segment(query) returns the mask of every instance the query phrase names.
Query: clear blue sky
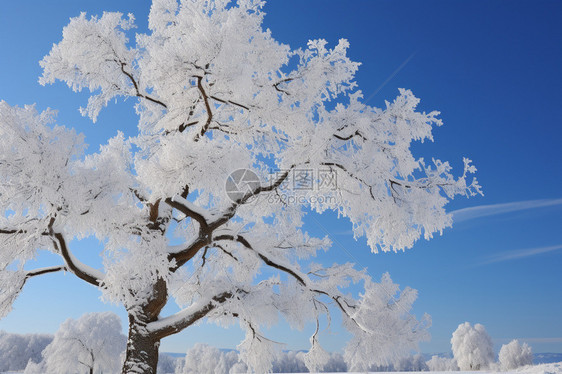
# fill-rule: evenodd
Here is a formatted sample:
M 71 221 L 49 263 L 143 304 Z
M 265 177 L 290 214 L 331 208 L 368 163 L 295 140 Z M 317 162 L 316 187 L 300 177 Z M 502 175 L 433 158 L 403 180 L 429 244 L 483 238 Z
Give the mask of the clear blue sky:
M 325 261 L 356 261 L 376 278 L 388 270 L 396 283 L 420 290 L 414 314 L 430 313 L 433 321 L 431 342 L 421 345 L 424 352 L 449 351 L 451 334 L 462 321 L 485 324 L 497 347 L 516 337 L 528 342 L 536 352 L 562 352 L 562 173 L 561 158 L 562 120 L 562 1 L 514 1 L 480 0 L 476 1 L 328 0 L 272 0 L 266 6 L 266 25 L 277 39 L 294 47 L 304 46 L 309 39 L 324 38 L 334 45 L 341 36 L 351 41 L 350 57 L 363 63 L 356 78 L 370 105 L 382 106 L 397 95 L 399 87 L 411 89 L 421 100 L 421 110 L 441 110 L 445 125 L 435 131 L 435 143 L 414 146 L 415 155 L 449 160 L 459 169 L 464 155 L 474 160 L 486 196 L 470 199 L 458 199 L 450 204 L 450 210 L 479 207 L 456 215 L 459 221 L 442 236 L 428 242 L 422 240 L 412 250 L 397 254 L 371 254 L 363 240 L 353 241 L 348 223 L 329 215 L 309 218 L 308 230 L 323 236 L 327 230 L 335 243 Z M 0 2 L 0 99 L 14 105 L 36 103 L 40 110 L 51 107 L 59 110 L 58 123 L 83 131 L 92 152 L 119 127 L 130 134 L 134 131 L 133 100 L 104 110 L 95 125 L 80 116 L 76 109 L 86 101 L 86 96 L 75 94 L 61 84 L 42 88 L 36 81 L 40 73 L 38 62 L 60 38 L 62 27 L 82 10 L 98 15 L 104 10 L 135 13 L 140 32 L 146 29 L 150 0 L 61 0 L 55 1 L 21 0 Z M 16 303 L 14 311 L 0 323 L 0 329 L 15 332 L 54 332 L 67 317 L 76 318 L 88 311 L 114 310 L 126 319 L 120 308 L 99 302 L 99 292 L 68 275 L 54 274 L 31 280 Z M 241 332 L 202 325 L 162 341 L 162 351 L 183 352 L 197 341 L 232 349 L 242 338 Z M 288 343 L 288 349 L 306 349 L 309 340 L 307 334 L 274 327 L 269 336 Z M 326 349 L 340 350 L 345 336 L 335 320 L 331 336 L 323 334 Z M 80 247 L 96 252 L 94 242 Z M 41 265 L 55 260 L 41 257 Z M 89 260 L 84 249 L 77 254 Z

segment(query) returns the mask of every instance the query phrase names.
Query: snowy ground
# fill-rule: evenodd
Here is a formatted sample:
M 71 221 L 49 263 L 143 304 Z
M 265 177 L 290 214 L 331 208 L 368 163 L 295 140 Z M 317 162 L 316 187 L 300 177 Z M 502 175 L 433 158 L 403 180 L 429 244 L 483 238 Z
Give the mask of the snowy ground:
M 552 363 L 535 365 L 527 366 L 520 368 L 516 370 L 504 372 L 484 371 L 462 371 L 420 372 L 389 372 L 389 374 L 403 374 L 426 373 L 442 374 L 446 373 L 467 374 L 496 374 L 505 373 L 528 374 L 562 374 L 562 361 L 557 363 Z M 365 374 L 363 373 L 347 373 L 350 374 Z M 324 373 L 327 374 L 338 374 L 336 373 Z M 371 374 L 377 374 L 376 372 Z
M 528 366 L 513 371 L 505 372 L 500 372 L 503 373 L 530 374 L 562 374 L 562 361 L 557 363 L 552 363 L 536 365 Z M 466 371 L 462 372 L 456 371 L 452 371 L 448 372 L 444 371 L 442 372 L 419 372 L 422 373 L 430 373 L 441 374 L 445 373 L 468 374 L 496 374 L 499 372 L 487 371 Z M 392 372 L 392 374 L 412 374 L 417 372 Z M 21 374 L 21 372 L 5 372 L 1 374 Z M 340 373 L 324 373 L 327 374 L 342 374 Z M 354 373 L 357 374 L 363 374 L 361 373 Z
M 562 374 L 562 361 L 557 363 L 552 363 L 535 365 L 527 366 L 520 368 L 516 370 L 504 372 L 486 371 L 450 371 L 430 372 L 426 371 L 422 372 L 387 372 L 390 374 L 403 374 L 426 373 L 443 374 L 447 373 L 466 374 L 501 374 L 505 373 L 526 374 Z M 340 373 L 323 373 L 326 374 L 342 374 Z M 366 374 L 364 373 L 347 373 L 350 374 Z M 379 374 L 377 373 L 371 373 L 374 374 Z

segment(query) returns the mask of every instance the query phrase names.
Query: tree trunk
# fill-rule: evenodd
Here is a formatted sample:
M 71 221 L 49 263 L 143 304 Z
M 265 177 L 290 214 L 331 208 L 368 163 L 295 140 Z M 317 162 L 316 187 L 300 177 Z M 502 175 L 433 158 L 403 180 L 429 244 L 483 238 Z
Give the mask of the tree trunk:
M 157 320 L 161 310 L 165 306 L 167 299 L 167 287 L 164 280 L 159 279 L 154 286 L 150 298 L 144 303 L 128 309 L 129 325 L 128 339 L 126 352 L 126 356 L 122 371 L 122 374 L 134 373 L 143 374 L 156 374 L 160 342 L 160 338 L 148 333 L 146 328 L 147 324 Z
M 160 341 L 146 332 L 145 328 L 146 324 L 139 320 L 134 316 L 129 314 L 129 333 L 126 352 L 126 357 L 122 372 L 124 374 L 132 373 L 145 374 L 156 374 Z

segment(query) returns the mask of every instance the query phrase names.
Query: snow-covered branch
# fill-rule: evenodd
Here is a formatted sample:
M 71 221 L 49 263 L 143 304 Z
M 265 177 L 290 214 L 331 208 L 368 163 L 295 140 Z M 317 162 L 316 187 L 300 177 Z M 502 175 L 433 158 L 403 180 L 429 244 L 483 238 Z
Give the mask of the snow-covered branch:
M 38 112 L 32 107 L 17 108 L 0 101 L 0 237 L 0 317 L 7 313 L 28 277 L 64 270 L 101 289 L 104 299 L 124 305 L 129 315 L 129 339 L 123 372 L 155 373 L 160 339 L 183 329 L 204 318 L 219 323 L 236 316 L 247 336 L 240 346 L 242 358 L 254 372 L 268 372 L 276 347 L 258 331 L 282 314 L 292 326 L 301 327 L 311 321 L 317 323 L 306 363 L 314 371 L 327 356 L 320 346 L 321 321 L 334 309 L 342 313 L 345 327 L 354 334 L 346 353 L 350 363 L 378 363 L 412 348 L 426 333 L 429 319 L 418 320 L 409 313 L 416 294 L 408 288 L 402 291 L 385 275 L 379 284 L 351 264 L 324 267 L 309 262 L 319 251 L 330 248 L 329 238 L 315 238 L 305 231 L 307 212 L 333 211 L 352 228 L 355 238 L 365 236 L 372 251 L 405 250 L 422 237 L 429 239 L 453 223 L 444 206 L 454 197 L 482 193 L 476 179 L 467 180 L 476 170 L 466 158 L 462 174 L 454 176 L 450 163 L 434 159 L 430 164 L 412 154 L 412 142 L 433 140 L 432 129 L 442 124 L 437 112 L 417 112 L 418 99 L 408 90 L 400 89 L 397 98 L 381 109 L 366 105 L 354 79 L 359 63 L 348 58 L 349 41 L 310 40 L 306 48 L 294 50 L 276 40 L 263 24 L 262 0 L 206 1 L 153 0 L 148 23 L 149 31 L 129 40 L 135 17 L 108 12 L 99 17 L 82 15 L 71 19 L 60 40 L 40 63 L 44 71 L 39 83 L 64 82 L 75 91 L 88 90 L 91 94 L 82 114 L 96 120 L 101 109 L 120 96 L 137 99 L 138 134 L 127 138 L 120 131 L 96 152 L 86 155 L 83 136 L 53 123 L 53 111 Z M 94 236 L 103 244 L 103 271 L 92 268 L 75 257 L 67 243 Z M 25 264 L 41 247 L 61 255 L 65 265 L 24 272 Z M 187 308 L 164 319 L 158 316 L 170 299 Z M 351 284 L 365 287 L 357 298 L 349 294 Z M 276 274 L 265 280 L 259 273 L 264 267 Z
M 0 318 L 2 318 L 8 314 L 12 309 L 12 305 L 15 300 L 24 287 L 27 280 L 33 277 L 55 272 L 68 270 L 65 266 L 54 266 L 50 267 L 45 267 L 27 271 L 19 270 L 14 271 L 6 269 L 0 270 L 0 283 L 3 287 L 0 287 Z
M 212 238 L 216 241 L 227 240 L 238 242 L 248 249 L 252 251 L 267 265 L 271 267 L 286 273 L 290 275 L 299 282 L 298 283 L 305 287 L 308 287 L 304 279 L 304 275 L 299 275 L 296 270 L 291 270 L 288 266 L 275 262 L 265 255 L 254 249 L 250 243 L 241 235 L 229 235 L 223 234 Z
M 196 238 L 182 250 L 170 253 L 169 258 L 175 261 L 177 265 L 172 269 L 176 270 L 182 266 L 196 255 L 200 249 L 211 243 L 211 237 L 216 230 L 226 224 L 234 217 L 239 206 L 247 202 L 250 198 L 258 195 L 262 193 L 269 192 L 279 187 L 288 176 L 292 167 L 291 169 L 284 172 L 273 182 L 265 186 L 259 186 L 253 190 L 248 192 L 241 198 L 237 201 L 231 204 L 224 212 L 213 215 L 178 195 L 166 200 L 168 204 L 200 223 L 200 227 L 198 237 Z
M 295 268 L 291 269 L 289 264 L 282 264 L 272 259 L 265 254 L 255 249 L 243 235 L 229 235 L 223 234 L 213 238 L 215 241 L 228 240 L 237 242 L 241 244 L 246 248 L 252 251 L 267 265 L 273 268 L 289 275 L 297 281 L 299 285 L 303 287 L 312 294 L 322 295 L 326 296 L 334 301 L 342 313 L 352 321 L 360 328 L 364 328 L 353 317 L 353 311 L 349 311 L 355 308 L 355 305 L 351 305 L 345 301 L 345 297 L 341 293 L 337 292 L 333 293 L 334 289 L 330 290 L 323 290 L 321 285 L 316 285 L 309 279 L 307 275 L 302 273 Z
M 166 199 L 165 202 L 172 207 L 178 210 L 187 216 L 193 219 L 199 223 L 200 229 L 204 231 L 207 229 L 212 218 L 212 216 L 209 212 L 202 208 L 190 202 L 181 196 L 180 195 L 176 195 L 171 198 Z
M 136 96 L 147 100 L 157 104 L 167 109 L 167 105 L 160 101 L 150 96 L 145 93 L 141 93 L 139 86 L 137 82 L 131 73 L 125 70 L 127 63 L 122 61 L 116 61 L 120 66 L 122 73 L 126 75 L 129 79 L 133 85 L 136 93 Z
M 165 317 L 150 323 L 146 326 L 147 332 L 156 336 L 160 339 L 178 332 L 191 325 L 207 315 L 218 306 L 233 296 L 233 292 L 227 291 L 212 297 L 199 300 L 188 307 L 171 316 Z
M 26 271 L 25 276 L 26 279 L 37 276 L 50 273 L 62 271 L 67 271 L 67 267 L 65 266 L 50 266 L 52 267 L 47 267 L 35 269 L 34 270 Z
M 69 249 L 62 233 L 54 233 L 55 242 L 54 242 L 64 260 L 69 271 L 70 271 L 81 279 L 95 286 L 99 286 L 100 282 L 104 279 L 105 275 L 100 271 L 93 268 L 83 263 L 75 257 Z
M 205 105 L 205 109 L 207 114 L 207 118 L 205 123 L 198 134 L 196 134 L 195 141 L 199 141 L 200 137 L 204 136 L 213 120 L 213 112 L 211 108 L 211 105 L 209 101 L 209 97 L 203 86 L 202 82 L 204 77 L 197 76 L 197 87 L 203 99 Z

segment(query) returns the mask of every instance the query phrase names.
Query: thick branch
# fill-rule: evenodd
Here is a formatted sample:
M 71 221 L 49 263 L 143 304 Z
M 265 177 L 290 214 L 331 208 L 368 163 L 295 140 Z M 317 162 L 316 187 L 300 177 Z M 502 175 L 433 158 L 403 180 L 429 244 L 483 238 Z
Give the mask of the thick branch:
M 198 222 L 202 230 L 206 230 L 208 226 L 208 216 L 207 212 L 202 209 L 198 207 L 181 196 L 178 195 L 171 198 L 166 198 L 165 202 L 173 208 L 178 210 L 187 216 L 193 219 Z
M 5 234 L 7 235 L 14 234 L 18 233 L 17 234 L 25 233 L 25 231 L 24 230 L 6 229 L 0 229 L 0 234 Z
M 10 235 L 17 234 L 24 234 L 28 233 L 28 231 L 23 229 L 0 229 L 0 234 Z M 41 235 L 45 236 L 49 236 L 49 233 L 45 231 L 46 232 L 41 233 Z
M 28 271 L 25 274 L 25 278 L 23 279 L 23 283 L 21 284 L 20 291 L 22 290 L 24 286 L 28 279 L 33 277 L 38 276 L 45 274 L 61 271 L 67 271 L 67 268 L 64 266 L 53 266 L 51 267 L 46 267 Z
M 278 179 L 270 185 L 257 187 L 254 191 L 249 192 L 237 201 L 232 204 L 226 211 L 213 221 L 209 222 L 205 220 L 207 223 L 206 227 L 201 226 L 200 229 L 198 238 L 188 245 L 184 250 L 170 254 L 168 257 L 171 260 L 175 260 L 176 266 L 170 270 L 175 271 L 193 258 L 198 252 L 198 251 L 211 243 L 211 238 L 214 231 L 229 221 L 236 213 L 238 206 L 244 203 L 253 196 L 265 192 L 271 191 L 280 186 L 287 177 L 290 171 L 295 166 L 293 166 L 288 170 L 280 175 Z
M 31 277 L 53 272 L 62 271 L 70 271 L 80 278 L 98 287 L 100 281 L 104 277 L 103 273 L 79 261 L 69 250 L 63 235 L 60 233 L 52 233 L 52 227 L 54 222 L 54 218 L 51 218 L 48 229 L 50 231 L 41 234 L 47 236 L 52 236 L 55 248 L 59 249 L 62 256 L 65 262 L 66 266 L 58 266 L 48 267 L 26 272 L 26 280 Z M 26 230 L 11 230 L 1 229 L 0 234 L 19 234 L 26 233 Z
M 301 285 L 306 287 L 306 283 L 303 278 L 294 271 L 283 265 L 277 263 L 272 260 L 263 254 L 255 250 L 247 240 L 243 236 L 239 235 L 221 235 L 214 238 L 216 241 L 225 240 L 235 241 L 243 245 L 247 248 L 255 252 L 258 257 L 266 264 L 276 269 L 284 272 L 289 274 L 298 281 Z
M 61 271 L 65 271 L 67 270 L 66 266 L 58 266 L 46 267 L 28 271 L 26 272 L 25 277 L 26 280 L 32 277 L 55 272 Z
M 210 236 L 214 230 L 221 226 L 230 220 L 235 214 L 238 207 L 248 201 L 252 197 L 264 192 L 268 192 L 273 190 L 280 186 L 287 177 L 290 171 L 293 167 L 281 174 L 277 180 L 273 183 L 269 185 L 265 186 L 261 186 L 261 185 L 254 190 L 246 193 L 246 194 L 235 202 L 221 215 L 215 220 L 208 224 L 208 230 L 207 234 Z
M 147 331 L 158 339 L 160 339 L 176 333 L 182 330 L 196 322 L 205 316 L 219 305 L 223 303 L 234 295 L 230 292 L 224 292 L 211 298 L 207 303 L 203 303 L 203 305 L 193 305 L 175 314 L 150 323 L 146 327 Z
M 327 296 L 335 302 L 341 311 L 359 327 L 364 329 L 349 313 L 343 305 L 341 301 L 341 295 L 332 295 L 328 292 L 310 287 L 303 278 L 294 271 L 282 265 L 276 263 L 261 253 L 256 251 L 244 237 L 240 235 L 232 236 L 234 235 L 222 235 L 215 238 L 215 240 L 229 240 L 239 242 L 247 248 L 255 252 L 264 263 L 276 269 L 284 272 L 290 275 L 301 285 L 306 288 L 311 292 Z M 353 306 L 347 306 L 353 309 Z
M 95 286 L 98 286 L 100 281 L 104 278 L 104 274 L 101 272 L 84 264 L 77 259 L 69 250 L 63 235 L 60 233 L 54 233 L 55 242 L 55 246 L 59 249 L 64 260 L 66 264 L 67 269 L 81 279 Z
M 199 251 L 201 249 L 210 244 L 210 237 L 206 234 L 200 234 L 197 238 L 184 249 L 178 252 L 168 254 L 168 258 L 170 261 L 175 260 L 175 266 L 170 269 L 173 272 L 178 269 L 193 258 Z

